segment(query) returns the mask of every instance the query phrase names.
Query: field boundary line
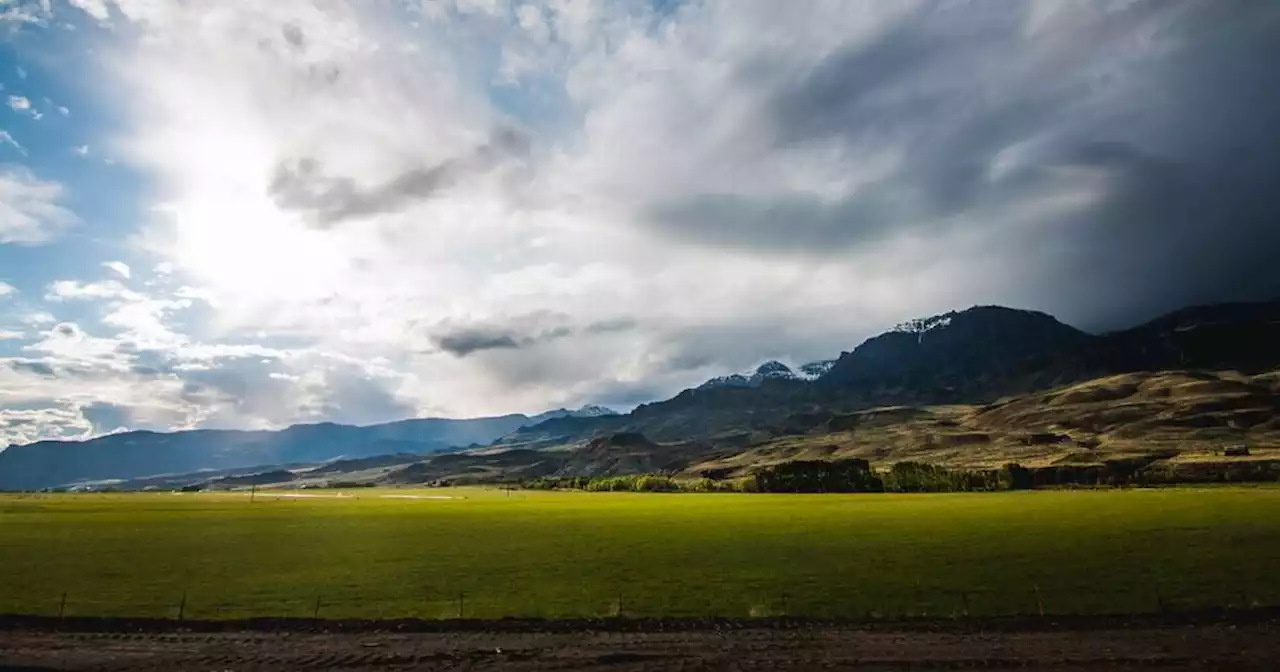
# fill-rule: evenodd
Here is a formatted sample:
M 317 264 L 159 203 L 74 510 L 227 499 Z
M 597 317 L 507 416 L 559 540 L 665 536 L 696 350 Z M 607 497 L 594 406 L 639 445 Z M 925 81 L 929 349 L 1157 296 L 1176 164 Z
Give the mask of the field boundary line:
M 347 632 L 580 632 L 585 631 L 648 632 L 717 630 L 843 628 L 902 631 L 1055 631 L 1132 629 L 1179 626 L 1280 624 L 1280 606 L 1248 609 L 1215 609 L 1174 613 L 1115 615 L 1091 615 L 971 617 L 962 619 L 931 617 L 904 617 L 880 619 L 779 617 L 765 618 L 629 618 L 559 619 L 514 618 L 494 619 L 356 619 L 260 618 L 217 620 L 183 620 L 156 618 L 64 617 L 0 614 L 0 631 L 139 632 L 242 632 L 246 631 Z

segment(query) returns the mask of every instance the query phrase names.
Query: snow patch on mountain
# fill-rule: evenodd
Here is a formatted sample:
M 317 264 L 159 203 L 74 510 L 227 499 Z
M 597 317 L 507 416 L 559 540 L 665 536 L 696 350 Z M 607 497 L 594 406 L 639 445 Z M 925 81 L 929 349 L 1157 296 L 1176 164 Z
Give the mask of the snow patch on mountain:
M 760 365 L 750 373 L 738 373 L 712 378 L 701 385 L 696 389 L 706 389 L 726 387 L 758 387 L 766 380 L 792 380 L 811 381 L 822 375 L 834 365 L 834 360 L 808 363 L 795 370 L 783 363 L 775 360 L 770 360 Z
M 586 405 L 575 410 L 561 408 L 530 416 L 528 426 L 532 426 L 551 419 L 570 417 L 583 418 L 612 416 L 619 415 L 619 413 L 606 407 L 595 405 Z
M 766 362 L 760 365 L 750 377 L 751 381 L 762 381 L 766 379 L 792 379 L 797 378 L 795 374 L 789 367 L 782 363 L 775 360 Z
M 837 360 L 825 360 L 805 364 L 799 367 L 797 373 L 797 377 L 803 380 L 815 380 L 820 377 L 832 368 Z
M 892 332 L 899 332 L 915 334 L 921 334 L 949 326 L 955 313 L 952 312 L 944 314 L 925 318 L 917 318 L 897 325 L 888 331 Z
M 752 387 L 750 378 L 741 374 L 729 374 L 731 375 L 714 377 L 699 385 L 697 389 L 706 389 L 726 387 Z
M 762 364 L 751 373 L 739 374 L 732 374 L 713 378 L 700 385 L 698 389 L 704 389 L 726 387 L 757 387 L 766 379 L 793 379 L 797 377 L 790 368 L 778 361 L 769 361 Z
M 597 405 L 585 405 L 580 408 L 570 412 L 570 415 L 577 417 L 602 417 L 619 415 L 619 413 L 609 408 Z

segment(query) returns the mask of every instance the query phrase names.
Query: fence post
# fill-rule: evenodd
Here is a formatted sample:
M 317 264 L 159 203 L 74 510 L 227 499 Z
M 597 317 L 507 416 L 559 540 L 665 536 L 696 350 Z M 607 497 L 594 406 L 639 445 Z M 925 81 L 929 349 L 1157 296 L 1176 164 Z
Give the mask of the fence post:
M 967 619 L 970 615 L 970 611 L 969 602 L 967 591 L 961 591 L 961 595 L 963 608 L 963 614 Z
M 463 619 L 464 615 L 465 603 L 465 592 L 460 590 L 459 595 L 458 619 Z
M 62 594 L 58 614 L 58 618 L 61 619 L 64 617 L 65 609 L 67 601 L 67 592 L 64 591 Z
M 318 620 L 318 616 L 321 606 L 321 596 L 317 595 L 314 607 L 313 614 L 313 619 Z
M 1154 589 L 1156 601 L 1157 611 L 1162 614 L 1165 612 L 1165 604 L 1158 585 L 1154 585 Z
M 1039 614 L 1040 618 L 1045 616 L 1045 611 L 1043 602 L 1040 590 L 1037 584 L 1033 584 L 1034 589 L 1035 597 L 1037 604 Z
M 185 590 L 182 595 L 179 607 L 177 620 L 181 622 L 184 620 L 185 611 L 185 607 L 187 600 L 187 593 Z

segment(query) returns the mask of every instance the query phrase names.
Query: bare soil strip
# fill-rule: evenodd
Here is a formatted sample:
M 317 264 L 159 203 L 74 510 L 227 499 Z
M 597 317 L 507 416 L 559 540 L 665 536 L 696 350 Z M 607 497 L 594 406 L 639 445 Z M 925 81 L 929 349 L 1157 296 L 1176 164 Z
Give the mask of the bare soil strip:
M 237 672 L 327 670 L 513 670 L 517 671 L 572 670 L 644 671 L 853 669 L 858 670 L 974 669 L 1097 670 L 1273 670 L 1280 655 L 1280 619 L 1252 612 L 1248 618 L 1213 618 L 1198 622 L 1184 618 L 1094 619 L 1028 619 L 991 621 L 858 624 L 793 620 L 768 623 L 753 621 L 442 622 L 436 630 L 412 630 L 413 623 L 344 623 L 263 622 L 227 624 L 88 620 L 0 619 L 0 671 L 212 670 Z

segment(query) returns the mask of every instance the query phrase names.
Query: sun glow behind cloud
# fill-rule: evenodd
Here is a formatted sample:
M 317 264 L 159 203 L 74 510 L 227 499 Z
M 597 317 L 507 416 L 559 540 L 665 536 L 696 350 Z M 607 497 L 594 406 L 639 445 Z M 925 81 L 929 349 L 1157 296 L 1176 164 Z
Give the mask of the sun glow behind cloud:
M 52 431 L 98 431 L 90 421 L 67 424 L 83 405 L 119 398 L 137 427 L 274 426 L 302 420 L 372 421 L 416 414 L 471 415 L 591 403 L 631 406 L 772 357 L 799 362 L 835 356 L 869 334 L 906 319 L 983 302 L 1044 309 L 1083 327 L 1114 326 L 1193 301 L 1263 295 L 1273 288 L 1262 251 L 1276 246 L 1271 201 L 1248 175 L 1273 174 L 1277 156 L 1267 122 L 1280 103 L 1261 83 L 1276 11 L 1258 3 L 1241 16 L 1198 2 L 1031 2 L 1016 9 L 949 2 L 819 3 L 782 9 L 769 0 L 652 3 L 627 0 L 168 3 L 121 0 L 83 7 L 22 2 L 24 29 L 66 32 L 81 96 L 72 114 L 33 119 L 30 109 L 54 110 L 33 66 L 23 84 L 0 150 L 26 161 L 31 128 L 58 123 L 59 154 L 78 167 L 110 159 L 137 178 L 136 221 L 116 214 L 120 240 L 106 241 L 91 179 L 60 181 L 22 165 L 0 171 L 0 241 L 39 252 L 75 230 L 104 248 L 78 274 L 33 280 L 5 275 L 14 320 L 2 323 L 0 405 L 44 404 Z M 50 351 L 59 321 L 79 333 Z M 1206 25 L 1233 35 L 1228 44 L 1203 37 Z M 1205 220 L 1232 227 L 1231 236 L 1214 235 Z

